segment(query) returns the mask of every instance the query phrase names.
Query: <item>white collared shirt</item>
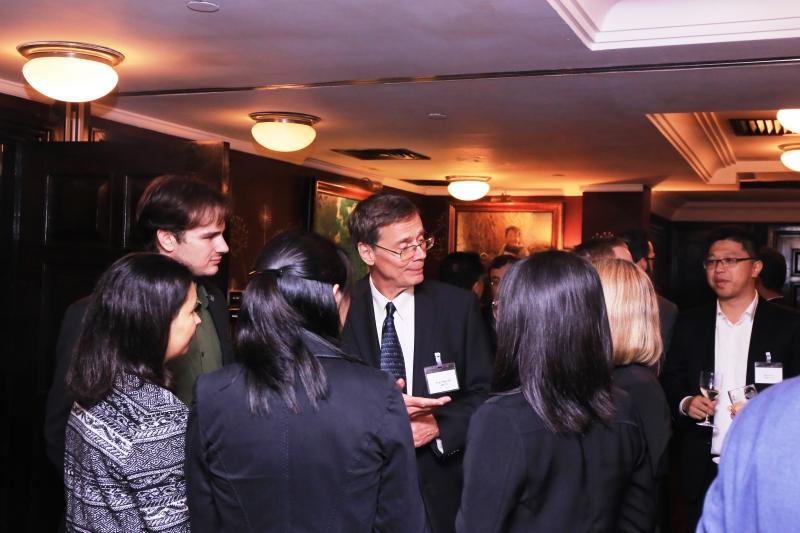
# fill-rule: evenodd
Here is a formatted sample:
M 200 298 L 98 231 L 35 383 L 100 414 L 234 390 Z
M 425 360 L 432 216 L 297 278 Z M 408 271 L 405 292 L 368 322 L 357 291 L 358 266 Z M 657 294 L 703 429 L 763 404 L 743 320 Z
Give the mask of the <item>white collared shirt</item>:
M 406 374 L 406 389 L 412 395 L 413 386 L 415 314 L 414 299 L 414 288 L 410 287 L 391 300 L 395 306 L 394 323 L 404 358 Z M 382 341 L 382 334 L 383 324 L 386 317 L 386 305 L 390 300 L 377 290 L 370 275 L 369 280 L 376 327 L 379 345 Z
M 720 391 L 714 417 L 714 423 L 715 427 L 712 439 L 711 453 L 715 455 L 720 454 L 725 436 L 732 422 L 729 411 L 730 403 L 728 391 L 746 385 L 747 365 L 754 316 L 758 302 L 758 294 L 756 293 L 751 303 L 739 318 L 735 324 L 728 319 L 717 302 L 715 337 L 715 374 L 721 374 L 722 380 L 716 387 Z

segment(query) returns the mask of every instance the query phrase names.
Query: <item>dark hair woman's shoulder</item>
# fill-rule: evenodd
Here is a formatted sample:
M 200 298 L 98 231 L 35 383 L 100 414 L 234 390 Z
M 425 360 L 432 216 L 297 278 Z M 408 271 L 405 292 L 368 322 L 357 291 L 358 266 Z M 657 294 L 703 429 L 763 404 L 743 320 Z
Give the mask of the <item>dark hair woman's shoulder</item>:
M 394 387 L 394 380 L 385 372 L 364 363 L 357 358 L 352 356 L 338 357 L 328 356 L 318 357 L 329 377 L 332 386 L 336 386 L 336 381 L 343 383 L 357 383 L 364 387 L 374 388 L 377 390 L 384 390 L 388 387 Z
M 244 367 L 239 363 L 234 363 L 222 367 L 214 371 L 199 376 L 195 383 L 195 398 L 202 397 L 207 394 L 219 392 L 237 385 L 244 387 Z

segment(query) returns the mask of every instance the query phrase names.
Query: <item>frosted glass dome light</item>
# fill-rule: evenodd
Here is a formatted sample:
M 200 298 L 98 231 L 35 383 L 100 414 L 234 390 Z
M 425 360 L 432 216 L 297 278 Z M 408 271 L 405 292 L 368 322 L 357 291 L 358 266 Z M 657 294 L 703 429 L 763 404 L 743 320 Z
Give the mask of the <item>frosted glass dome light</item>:
M 273 151 L 286 152 L 298 151 L 310 145 L 316 139 L 316 132 L 313 125 L 320 121 L 320 117 L 299 113 L 275 112 L 256 112 L 249 115 L 252 119 L 256 120 L 256 124 L 250 129 L 255 140 L 261 145 Z
M 780 157 L 782 164 L 791 170 L 796 172 L 800 172 L 800 145 L 791 145 L 786 147 Z
M 447 176 L 448 185 L 447 188 L 450 195 L 459 200 L 466 201 L 472 201 L 477 200 L 485 196 L 490 191 L 489 180 L 492 178 L 485 176 Z
M 68 102 L 87 102 L 103 97 L 116 87 L 119 79 L 114 67 L 124 59 L 124 55 L 112 49 L 92 44 L 61 41 L 39 41 L 20 44 L 17 49 L 27 60 L 22 70 L 26 80 L 35 90 L 53 99 Z

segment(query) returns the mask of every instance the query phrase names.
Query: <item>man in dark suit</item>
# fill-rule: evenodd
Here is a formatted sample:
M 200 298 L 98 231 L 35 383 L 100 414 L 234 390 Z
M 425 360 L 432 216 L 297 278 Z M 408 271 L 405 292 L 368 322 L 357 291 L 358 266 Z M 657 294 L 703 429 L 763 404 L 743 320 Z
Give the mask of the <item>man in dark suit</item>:
M 654 266 L 656 257 L 654 245 L 644 230 L 638 229 L 625 231 L 621 236 L 628 246 L 633 262 L 648 274 L 652 280 L 654 273 Z M 660 330 L 665 354 L 669 352 L 671 341 L 678 312 L 677 306 L 671 301 L 657 294 L 660 324 Z
M 179 358 L 169 365 L 176 377 L 176 395 L 187 404 L 191 403 L 191 391 L 196 375 L 214 370 L 233 360 L 229 318 L 224 293 L 208 278 L 218 272 L 221 257 L 229 251 L 223 235 L 228 210 L 227 201 L 221 193 L 201 181 L 177 176 L 162 176 L 152 181 L 143 193 L 137 207 L 136 224 L 146 250 L 163 254 L 187 266 L 197 278 L 197 288 L 201 320 L 186 356 Z M 84 298 L 72 304 L 67 310 L 63 319 L 55 351 L 56 366 L 51 388 L 48 394 L 45 417 L 45 435 L 47 456 L 57 469 L 63 471 L 64 433 L 73 401 L 67 389 L 65 380 L 73 349 L 79 337 L 88 299 Z
M 761 388 L 775 381 L 759 372 L 755 364 L 769 360 L 782 365 L 781 373 L 783 379 L 797 375 L 800 361 L 800 315 L 759 298 L 755 288 L 756 280 L 762 268 L 753 236 L 741 228 L 721 228 L 712 235 L 704 265 L 708 283 L 718 296 L 715 303 L 681 313 L 676 324 L 672 345 L 667 358 L 662 380 L 677 426 L 678 447 L 680 451 L 682 494 L 686 501 L 689 530 L 693 531 L 700 514 L 705 493 L 718 470 L 711 457 L 719 455 L 731 420 L 727 391 L 752 383 Z M 719 395 L 713 402 L 700 394 L 699 381 L 701 371 L 714 371 Z M 707 415 L 713 415 L 715 428 L 702 427 L 696 424 Z
M 434 533 L 454 532 L 462 485 L 462 455 L 469 418 L 488 393 L 491 371 L 491 358 L 488 343 L 477 300 L 467 291 L 433 281 L 424 281 L 423 269 L 426 253 L 433 244 L 433 238 L 426 238 L 418 209 L 406 197 L 390 194 L 377 194 L 361 202 L 352 213 L 348 222 L 351 237 L 361 257 L 370 269 L 370 274 L 356 284 L 343 334 L 345 350 L 360 357 L 369 364 L 391 373 L 403 389 L 416 449 L 420 483 L 429 526 Z

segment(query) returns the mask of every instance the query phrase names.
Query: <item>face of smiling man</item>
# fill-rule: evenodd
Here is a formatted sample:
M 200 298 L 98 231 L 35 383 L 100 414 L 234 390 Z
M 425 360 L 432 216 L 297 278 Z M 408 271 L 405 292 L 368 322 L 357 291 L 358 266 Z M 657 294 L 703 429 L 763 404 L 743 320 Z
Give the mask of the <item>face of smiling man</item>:
M 196 276 L 202 277 L 215 275 L 218 271 L 222 256 L 230 250 L 223 236 L 225 225 L 224 221 L 215 216 L 206 223 L 183 232 L 179 239 L 174 233 L 161 230 L 157 233 L 159 252 L 185 265 Z
M 412 217 L 386 225 L 379 230 L 379 237 L 375 247 L 365 243 L 359 243 L 358 249 L 361 257 L 370 268 L 370 275 L 375 286 L 386 298 L 392 299 L 403 291 L 422 282 L 424 278 L 423 270 L 426 253 L 421 247 L 415 247 L 413 256 L 408 260 L 401 260 L 397 253 L 403 249 L 417 244 L 424 240 L 424 229 L 419 214 L 414 214 Z

